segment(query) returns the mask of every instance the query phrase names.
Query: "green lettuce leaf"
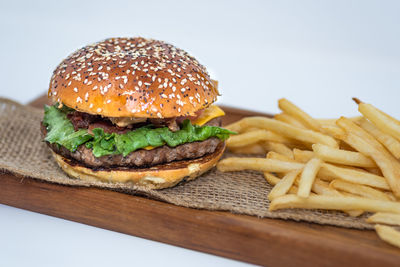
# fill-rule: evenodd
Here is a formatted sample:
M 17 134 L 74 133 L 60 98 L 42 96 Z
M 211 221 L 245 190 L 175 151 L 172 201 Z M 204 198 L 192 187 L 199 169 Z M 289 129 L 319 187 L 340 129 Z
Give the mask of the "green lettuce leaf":
M 167 127 L 159 128 L 155 128 L 150 125 L 122 134 L 110 133 L 105 133 L 102 128 L 97 128 L 92 130 L 93 134 L 89 134 L 87 130 L 83 129 L 75 131 L 72 124 L 68 119 L 66 115 L 69 111 L 65 110 L 61 110 L 54 106 L 45 106 L 45 116 L 43 122 L 47 128 L 48 132 L 45 140 L 51 143 L 56 143 L 65 147 L 71 151 L 75 151 L 79 145 L 85 144 L 87 148 L 91 148 L 95 157 L 99 157 L 107 155 L 120 154 L 125 156 L 134 151 L 149 146 L 157 147 L 167 145 L 171 147 L 175 147 L 182 144 L 198 141 L 203 141 L 211 137 L 216 137 L 222 140 L 226 140 L 232 134 L 236 133 L 223 128 L 212 126 L 204 126 L 192 125 L 190 120 L 185 120 L 182 125 L 181 129 L 175 132 L 170 131 Z
M 45 113 L 43 123 L 47 129 L 47 134 L 45 140 L 52 144 L 55 143 L 64 147 L 71 151 L 76 151 L 79 145 L 83 144 L 92 139 L 94 137 L 88 133 L 87 130 L 81 130 L 75 131 L 73 126 L 71 122 L 67 119 L 67 112 L 59 109 L 54 106 L 45 106 Z

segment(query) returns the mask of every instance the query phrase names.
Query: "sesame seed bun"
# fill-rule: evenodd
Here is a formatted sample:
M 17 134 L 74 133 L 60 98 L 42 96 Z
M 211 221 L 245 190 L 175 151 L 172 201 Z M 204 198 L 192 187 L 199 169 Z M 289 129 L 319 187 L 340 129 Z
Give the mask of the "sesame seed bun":
M 149 189 L 160 189 L 174 186 L 185 178 L 188 181 L 196 178 L 216 165 L 223 153 L 225 148 L 225 144 L 223 141 L 213 153 L 197 159 L 186 160 L 168 163 L 148 168 L 122 169 L 93 170 L 78 163 L 65 158 L 53 151 L 53 156 L 58 164 L 69 176 L 84 180 L 93 181 L 132 183 L 142 186 Z
M 51 79 L 48 95 L 53 101 L 63 104 L 78 111 L 110 117 L 166 118 L 193 115 L 197 111 L 206 107 L 215 101 L 219 93 L 206 70 L 197 60 L 184 51 L 162 41 L 140 38 L 112 38 L 81 48 L 62 61 L 60 65 L 56 68 Z

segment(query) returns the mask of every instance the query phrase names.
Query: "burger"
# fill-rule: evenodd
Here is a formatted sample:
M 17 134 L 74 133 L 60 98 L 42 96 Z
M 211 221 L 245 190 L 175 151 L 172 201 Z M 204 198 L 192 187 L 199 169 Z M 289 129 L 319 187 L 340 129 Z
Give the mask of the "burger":
M 111 38 L 82 48 L 71 54 L 57 66 L 51 78 L 48 94 L 54 105 L 45 106 L 44 118 L 40 125 L 45 141 L 50 148 L 56 162 L 69 176 L 86 180 L 137 184 L 152 189 L 159 189 L 173 186 L 184 179 L 189 180 L 194 179 L 215 166 L 225 149 L 225 141 L 233 132 L 221 127 L 221 118 L 224 114 L 223 110 L 213 104 L 219 95 L 217 82 L 212 80 L 204 67 L 193 57 L 183 50 L 162 41 L 142 38 Z

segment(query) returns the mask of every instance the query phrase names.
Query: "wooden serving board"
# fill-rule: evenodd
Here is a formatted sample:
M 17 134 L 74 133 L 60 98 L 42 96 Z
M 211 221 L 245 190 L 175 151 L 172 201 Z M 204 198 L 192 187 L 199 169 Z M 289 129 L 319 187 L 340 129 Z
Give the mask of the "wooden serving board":
M 22 179 L 9 174 L 0 174 L 0 203 L 77 222 L 157 241 L 204 252 L 251 263 L 270 266 L 400 266 L 400 250 L 381 241 L 373 231 L 364 231 L 300 222 L 287 221 L 272 219 L 260 219 L 255 217 L 222 212 L 185 208 L 158 201 L 97 188 L 84 188 L 52 184 L 29 178 Z M 231 122 L 250 115 L 261 115 L 258 113 L 225 107 L 226 114 L 225 123 Z M 44 95 L 30 104 L 41 109 L 46 100 Z

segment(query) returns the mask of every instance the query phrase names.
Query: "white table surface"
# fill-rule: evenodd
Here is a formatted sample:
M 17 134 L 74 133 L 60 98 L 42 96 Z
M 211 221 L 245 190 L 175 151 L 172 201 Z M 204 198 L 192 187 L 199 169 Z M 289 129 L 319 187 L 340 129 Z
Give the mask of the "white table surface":
M 367 102 L 371 102 L 396 117 L 400 118 L 399 100 L 400 92 L 400 1 L 199 1 L 188 3 L 181 1 L 67 1 L 1 1 L 0 3 L 0 95 L 25 103 L 46 92 L 53 69 L 63 58 L 76 49 L 89 43 L 113 36 L 142 36 L 165 40 L 192 53 L 220 83 L 220 90 L 223 94 L 220 103 L 267 112 L 278 112 L 276 101 L 282 97 L 288 98 L 316 117 L 352 116 L 357 114 L 356 106 L 351 102 L 351 97 L 356 96 Z M 179 266 L 246 265 L 238 262 L 63 220 L 0 205 L 0 266 L 81 266 L 148 265 Z

